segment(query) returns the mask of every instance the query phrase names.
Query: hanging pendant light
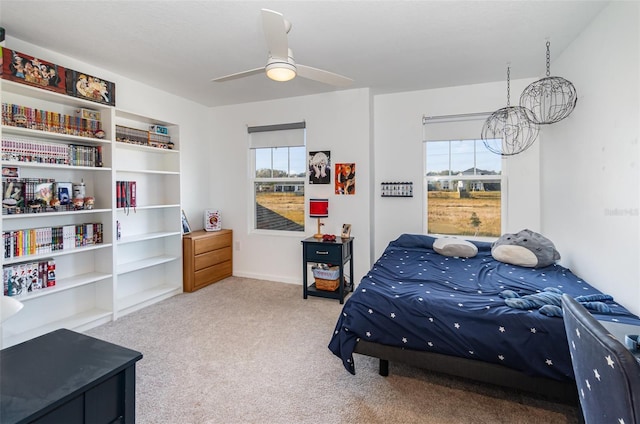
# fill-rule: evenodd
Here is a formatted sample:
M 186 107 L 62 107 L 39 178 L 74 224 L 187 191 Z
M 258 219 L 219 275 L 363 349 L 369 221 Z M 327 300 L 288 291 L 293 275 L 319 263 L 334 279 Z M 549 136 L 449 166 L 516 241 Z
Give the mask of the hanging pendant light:
M 539 130 L 538 125 L 532 121 L 533 115 L 529 109 L 519 106 L 510 106 L 510 69 L 508 66 L 507 71 L 507 107 L 499 109 L 490 115 L 485 122 L 482 129 L 481 136 L 484 144 L 491 152 L 505 156 L 511 156 L 522 152 L 529 148 L 534 142 L 537 137 Z
M 524 90 L 520 97 L 520 106 L 525 107 L 532 111 L 534 118 L 534 122 L 538 124 L 553 124 L 569 116 L 574 109 L 577 101 L 577 94 L 574 85 L 569 81 L 561 77 L 550 77 L 550 41 L 546 42 L 546 77 L 531 84 Z

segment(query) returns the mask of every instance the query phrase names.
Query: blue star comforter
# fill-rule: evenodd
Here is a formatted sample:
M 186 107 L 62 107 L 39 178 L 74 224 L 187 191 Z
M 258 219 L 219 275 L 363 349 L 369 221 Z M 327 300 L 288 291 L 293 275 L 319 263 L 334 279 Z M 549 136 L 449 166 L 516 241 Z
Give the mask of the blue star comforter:
M 353 352 L 358 339 L 414 350 L 427 351 L 499 364 L 521 371 L 529 375 L 565 381 L 573 380 L 573 372 L 562 318 L 544 315 L 535 309 L 524 310 L 508 307 L 500 294 L 507 289 L 522 295 L 538 293 L 551 286 L 574 297 L 601 293 L 567 269 L 557 264 L 537 269 L 515 266 L 493 260 L 490 243 L 473 242 L 478 248 L 478 255 L 468 259 L 442 256 L 431 248 L 435 238 L 429 236 L 405 234 L 389 244 L 384 252 L 345 303 L 328 348 L 342 360 L 346 369 L 355 375 Z M 623 322 L 640 325 L 640 319 L 618 304 L 608 301 L 609 313 L 592 313 L 597 319 Z

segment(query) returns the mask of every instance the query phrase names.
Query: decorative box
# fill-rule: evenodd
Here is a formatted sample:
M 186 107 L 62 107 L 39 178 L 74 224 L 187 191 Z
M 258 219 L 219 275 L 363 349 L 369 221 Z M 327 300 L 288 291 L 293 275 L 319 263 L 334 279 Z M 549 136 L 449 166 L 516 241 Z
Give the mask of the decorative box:
M 2 55 L 2 72 L 0 72 L 2 78 L 13 81 L 65 94 L 66 90 L 65 82 L 67 73 L 65 68 L 22 53 L 15 50 L 0 47 Z
M 205 231 L 219 231 L 222 229 L 221 222 L 220 214 L 218 210 L 205 210 L 204 215 L 204 227 Z
M 101 115 L 100 111 L 93 110 L 89 109 L 81 108 L 75 111 L 77 117 L 83 119 L 97 121 L 101 121 Z
M 79 72 L 74 70 L 67 70 L 66 77 L 66 93 L 71 96 L 80 98 L 108 105 L 115 106 L 115 84 L 88 74 Z
M 153 133 L 163 135 L 168 135 L 168 129 L 166 126 L 156 125 L 151 125 L 149 130 Z

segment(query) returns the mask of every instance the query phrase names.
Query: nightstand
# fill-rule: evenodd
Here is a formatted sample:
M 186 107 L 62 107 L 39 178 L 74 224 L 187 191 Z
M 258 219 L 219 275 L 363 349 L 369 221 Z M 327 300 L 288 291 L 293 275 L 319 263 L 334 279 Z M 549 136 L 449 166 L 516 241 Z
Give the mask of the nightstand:
M 327 298 L 338 299 L 342 305 L 346 294 L 353 291 L 354 286 L 353 275 L 353 237 L 342 239 L 338 237 L 334 242 L 327 242 L 311 237 L 306 239 L 302 240 L 303 250 L 303 297 L 305 300 L 309 296 L 314 296 Z M 317 290 L 315 283 L 309 284 L 308 277 L 308 268 L 311 263 L 327 264 L 339 267 L 339 280 L 338 289 L 333 291 Z M 345 281 L 345 276 L 344 267 L 349 262 L 349 270 L 348 277 Z

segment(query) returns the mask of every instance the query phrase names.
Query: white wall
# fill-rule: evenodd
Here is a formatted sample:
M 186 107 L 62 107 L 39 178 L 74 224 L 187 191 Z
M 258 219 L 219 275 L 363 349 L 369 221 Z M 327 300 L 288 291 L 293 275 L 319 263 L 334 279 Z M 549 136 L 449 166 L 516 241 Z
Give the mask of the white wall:
M 332 164 L 344 162 L 356 162 L 356 195 L 333 195 L 333 176 L 331 185 L 305 185 L 306 197 L 328 197 L 330 201 L 329 218 L 324 219 L 323 233 L 339 234 L 342 223 L 351 223 L 354 248 L 355 281 L 358 282 L 370 267 L 368 256 L 370 241 L 369 199 L 370 195 L 370 97 L 368 88 L 315 95 L 213 108 L 210 115 L 210 165 L 216 176 L 209 183 L 210 206 L 220 210 L 223 227 L 234 229 L 234 275 L 302 284 L 302 239 L 316 233 L 316 221 L 307 217 L 305 234 L 292 235 L 255 233 L 251 231 L 251 211 L 255 204 L 251 195 L 247 126 L 306 121 L 307 151 L 330 150 Z
M 182 176 L 181 181 L 182 205 L 194 229 L 203 227 L 202 211 L 206 208 L 207 200 L 205 182 L 211 179 L 211 169 L 207 165 L 207 156 L 202 154 L 202 144 L 207 145 L 202 136 L 209 134 L 209 126 L 207 121 L 208 109 L 201 105 L 97 67 L 11 37 L 7 37 L 4 46 L 64 67 L 88 73 L 115 83 L 116 87 L 116 108 L 180 125 L 180 143 Z M 192 189 L 201 186 L 200 190 Z
M 556 244 L 563 257 L 561 263 L 604 292 L 613 295 L 616 300 L 635 313 L 640 313 L 640 289 L 639 170 L 640 166 L 638 142 L 640 119 L 639 100 L 640 96 L 639 39 L 640 4 L 636 2 L 612 2 L 584 32 L 552 63 L 551 74 L 561 76 L 573 82 L 579 95 L 576 109 L 567 119 L 549 126 L 541 153 L 543 183 L 542 202 L 542 225 L 545 232 Z
M 425 213 L 422 185 L 424 168 L 422 117 L 485 112 L 491 112 L 506 106 L 506 81 L 501 82 L 374 96 L 375 176 L 376 191 L 374 200 L 376 237 L 373 257 L 377 258 L 389 242 L 403 233 L 422 233 Z M 541 134 L 536 142 L 523 153 L 509 157 L 503 162 L 508 181 L 508 216 L 504 231 L 513 232 L 525 228 L 540 232 L 540 218 L 539 205 L 540 199 L 539 146 L 545 142 Z M 380 198 L 379 187 L 382 181 L 414 181 L 414 198 Z M 511 105 L 517 105 L 519 94 L 532 80 L 511 80 Z M 478 139 L 482 128 L 481 122 L 478 129 Z

